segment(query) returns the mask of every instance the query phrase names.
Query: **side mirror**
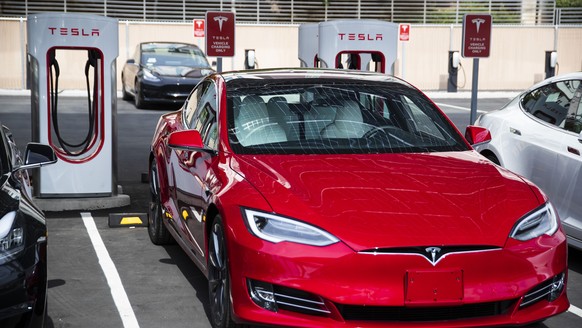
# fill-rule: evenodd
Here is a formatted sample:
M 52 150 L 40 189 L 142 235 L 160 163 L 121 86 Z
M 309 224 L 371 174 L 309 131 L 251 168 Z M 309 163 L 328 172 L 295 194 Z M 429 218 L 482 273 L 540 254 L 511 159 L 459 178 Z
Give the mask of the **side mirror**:
M 198 130 L 184 130 L 182 131 L 176 131 L 170 134 L 168 142 L 168 147 L 179 149 L 193 151 L 202 151 L 214 154 L 216 151 L 209 149 L 204 146 L 203 141 L 200 134 Z
M 47 165 L 52 164 L 57 162 L 57 158 L 55 153 L 53 149 L 49 146 L 44 144 L 36 143 L 28 143 L 25 151 L 24 164 L 15 169 L 22 170 L 36 168 Z
M 491 141 L 491 135 L 489 130 L 485 128 L 482 127 L 469 125 L 466 129 L 465 136 L 466 140 L 473 146 L 478 144 L 485 143 Z

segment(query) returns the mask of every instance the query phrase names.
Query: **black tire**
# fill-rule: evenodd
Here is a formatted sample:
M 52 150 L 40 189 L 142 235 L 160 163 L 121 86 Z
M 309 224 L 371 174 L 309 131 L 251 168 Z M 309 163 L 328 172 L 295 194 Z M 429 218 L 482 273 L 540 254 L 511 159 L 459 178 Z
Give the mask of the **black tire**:
M 143 98 L 143 93 L 142 93 L 139 81 L 136 81 L 135 84 L 135 92 L 134 101 L 135 107 L 139 109 L 143 109 L 146 108 L 146 103 L 144 99 Z
M 172 243 L 173 239 L 170 233 L 164 224 L 162 216 L 162 210 L 159 189 L 159 181 L 156 162 L 152 160 L 149 173 L 150 189 L 150 200 L 148 218 L 148 234 L 153 244 L 160 245 L 164 245 Z
M 240 327 L 232 321 L 231 314 L 232 305 L 230 301 L 230 276 L 226 243 L 221 216 L 216 216 L 213 221 L 208 241 L 209 249 L 208 274 L 210 317 L 210 321 L 213 328 L 229 328 Z
M 492 162 L 498 165 L 500 165 L 500 161 L 499 160 L 495 155 L 495 154 L 488 152 L 486 152 L 482 154 L 482 155 Z

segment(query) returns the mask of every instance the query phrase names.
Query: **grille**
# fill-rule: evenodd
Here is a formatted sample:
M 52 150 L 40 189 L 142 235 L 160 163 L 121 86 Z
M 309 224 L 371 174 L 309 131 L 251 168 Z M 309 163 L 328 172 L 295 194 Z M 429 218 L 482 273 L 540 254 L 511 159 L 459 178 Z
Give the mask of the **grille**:
M 495 302 L 445 307 L 425 307 L 423 308 L 391 307 L 360 306 L 335 304 L 345 321 L 383 321 L 387 322 L 394 321 L 405 321 L 409 322 L 430 321 L 439 321 L 477 318 L 507 314 L 509 310 L 515 303 L 515 299 L 510 301 Z
M 449 255 L 454 254 L 470 253 L 492 251 L 500 250 L 500 248 L 495 246 L 480 245 L 470 246 L 451 246 L 435 247 L 429 246 L 397 248 L 377 248 L 359 251 L 360 254 L 371 254 L 376 255 L 389 254 L 408 255 L 421 256 L 425 258 L 434 265 L 443 258 Z

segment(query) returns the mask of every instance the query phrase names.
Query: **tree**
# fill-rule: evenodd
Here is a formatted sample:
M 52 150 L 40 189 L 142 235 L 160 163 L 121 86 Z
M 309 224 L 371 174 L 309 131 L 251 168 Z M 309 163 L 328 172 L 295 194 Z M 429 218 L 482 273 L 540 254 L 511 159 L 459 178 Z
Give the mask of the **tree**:
M 556 0 L 556 7 L 560 8 L 569 7 L 582 7 L 582 0 Z

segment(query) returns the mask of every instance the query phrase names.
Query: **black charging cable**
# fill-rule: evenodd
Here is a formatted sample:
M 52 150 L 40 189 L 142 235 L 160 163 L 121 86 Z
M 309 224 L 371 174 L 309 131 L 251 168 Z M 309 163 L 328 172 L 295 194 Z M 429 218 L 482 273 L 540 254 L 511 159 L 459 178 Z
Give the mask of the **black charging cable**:
M 92 49 L 88 51 L 88 59 L 85 66 L 85 72 L 87 89 L 88 109 L 88 120 L 89 125 L 87 134 L 81 142 L 77 144 L 65 141 L 62 136 L 59 126 L 58 103 L 58 85 L 60 70 L 58 62 L 54 50 L 49 53 L 49 74 L 50 84 L 51 106 L 51 115 L 54 132 L 60 147 L 68 156 L 79 156 L 85 153 L 91 146 L 96 137 L 95 132 L 98 127 L 95 123 L 98 110 L 98 79 L 97 64 L 99 57 L 98 51 Z M 91 97 L 91 88 L 89 74 L 92 66 L 94 71 L 93 78 L 93 100 Z

